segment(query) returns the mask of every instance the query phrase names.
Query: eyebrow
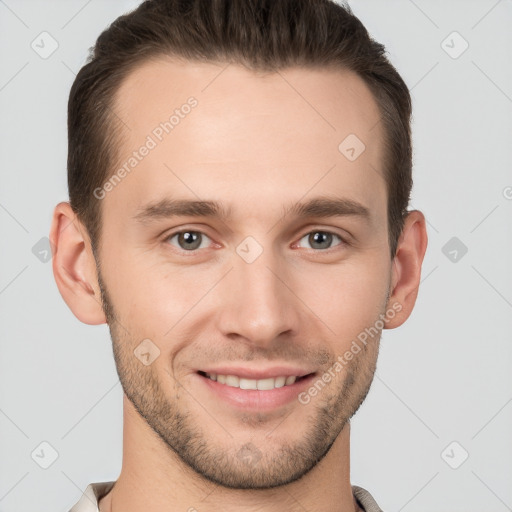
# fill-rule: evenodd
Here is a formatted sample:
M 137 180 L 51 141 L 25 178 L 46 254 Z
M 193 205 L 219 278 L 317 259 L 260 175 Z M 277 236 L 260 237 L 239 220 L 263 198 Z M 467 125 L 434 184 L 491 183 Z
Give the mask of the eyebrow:
M 165 198 L 158 201 L 142 206 L 133 217 L 139 223 L 146 224 L 164 219 L 183 216 L 218 218 L 224 221 L 229 220 L 231 213 L 231 208 L 226 208 L 219 202 L 208 200 L 182 200 Z M 356 201 L 346 198 L 324 196 L 314 198 L 306 202 L 295 203 L 287 207 L 283 206 L 283 216 L 291 216 L 299 218 L 317 217 L 324 218 L 346 216 L 357 216 L 368 222 L 372 218 L 369 208 Z
M 184 216 L 204 217 L 219 218 L 225 220 L 229 218 L 230 214 L 230 209 L 226 209 L 223 205 L 215 201 L 195 200 L 180 200 L 165 198 L 157 202 L 149 204 L 138 209 L 133 218 L 137 221 L 144 224 L 154 221 L 175 217 Z
M 286 215 L 291 215 L 299 218 L 314 217 L 322 218 L 344 216 L 353 216 L 360 217 L 368 222 L 371 218 L 370 209 L 359 202 L 347 198 L 327 197 L 316 197 L 304 203 L 296 203 L 287 209 Z

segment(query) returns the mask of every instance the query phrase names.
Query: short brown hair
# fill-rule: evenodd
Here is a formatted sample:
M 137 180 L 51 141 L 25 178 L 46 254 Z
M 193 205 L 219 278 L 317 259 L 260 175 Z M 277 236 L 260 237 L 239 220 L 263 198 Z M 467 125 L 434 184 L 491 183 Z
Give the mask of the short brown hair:
M 403 228 L 412 186 L 412 152 L 410 122 L 412 108 L 409 90 L 398 72 L 387 59 L 384 46 L 372 39 L 363 25 L 347 5 L 340 5 L 331 0 L 146 0 L 137 9 L 118 18 L 100 34 L 85 64 L 78 73 L 70 91 L 68 106 L 68 186 L 71 207 L 88 231 L 95 254 L 100 244 L 101 218 L 101 202 L 92 191 L 104 183 L 113 172 L 121 142 L 122 123 L 112 110 L 115 96 L 124 78 L 138 65 L 151 58 L 164 55 L 180 57 L 193 61 L 236 63 L 253 70 L 275 71 L 294 66 L 307 68 L 332 66 L 353 71 L 368 85 L 378 104 L 384 129 L 385 155 L 383 165 L 384 177 L 387 185 L 390 258 L 395 256 L 399 237 Z

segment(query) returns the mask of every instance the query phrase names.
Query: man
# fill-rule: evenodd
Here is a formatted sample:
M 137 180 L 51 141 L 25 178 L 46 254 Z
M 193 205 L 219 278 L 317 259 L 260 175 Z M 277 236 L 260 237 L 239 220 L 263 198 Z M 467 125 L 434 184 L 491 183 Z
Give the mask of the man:
M 70 92 L 68 178 L 70 201 L 56 206 L 51 231 L 55 280 L 64 299 L 80 322 L 109 325 L 118 374 L 124 390 L 123 465 L 117 481 L 91 484 L 72 511 L 130 512 L 191 511 L 380 511 L 369 492 L 350 483 L 349 422 L 367 394 L 374 375 L 381 331 L 400 326 L 409 316 L 416 300 L 427 239 L 423 213 L 407 210 L 411 187 L 410 97 L 406 85 L 351 10 L 327 0 L 153 0 L 115 21 L 98 39 L 89 63 L 81 69 Z

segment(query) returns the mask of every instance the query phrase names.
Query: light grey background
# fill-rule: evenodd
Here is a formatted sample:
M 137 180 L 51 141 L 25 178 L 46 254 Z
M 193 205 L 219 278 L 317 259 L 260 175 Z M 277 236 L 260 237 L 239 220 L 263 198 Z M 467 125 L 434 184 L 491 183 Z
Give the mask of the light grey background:
M 386 45 L 391 59 L 412 90 L 414 106 L 415 184 L 412 207 L 422 210 L 428 219 L 429 242 L 417 305 L 409 321 L 397 330 L 384 332 L 377 373 L 370 394 L 352 423 L 352 482 L 367 488 L 385 511 L 512 511 L 512 168 L 512 1 L 358 0 L 349 3 L 375 38 Z M 137 1 L 74 0 L 56 1 L 0 0 L 0 146 L 0 221 L 2 237 L 0 287 L 1 354 L 0 361 L 0 512 L 66 511 L 78 500 L 88 483 L 116 479 L 120 471 L 122 448 L 122 389 L 118 381 L 107 327 L 82 325 L 67 308 L 55 285 L 50 262 L 41 262 L 54 204 L 66 199 L 66 108 L 70 85 L 100 32 L 121 13 L 136 7 Z M 40 46 L 43 30 L 58 42 L 58 49 L 45 60 L 30 47 L 33 40 Z M 41 442 L 48 442 L 59 456 L 46 470 L 38 464 L 51 462 L 52 449 Z M 458 245 L 442 250 L 454 236 Z M 457 57 L 466 40 L 470 47 Z M 461 243 L 468 249 L 462 257 Z

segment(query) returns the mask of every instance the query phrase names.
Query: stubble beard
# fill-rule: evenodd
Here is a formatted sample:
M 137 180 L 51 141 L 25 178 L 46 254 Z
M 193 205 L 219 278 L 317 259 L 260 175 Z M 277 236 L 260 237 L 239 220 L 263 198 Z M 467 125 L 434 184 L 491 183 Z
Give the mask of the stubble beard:
M 113 351 L 117 372 L 125 394 L 137 412 L 179 460 L 204 479 L 230 489 L 268 489 L 288 484 L 298 480 L 308 473 L 324 458 L 343 429 L 362 404 L 368 393 L 374 376 L 379 346 L 379 337 L 366 344 L 356 356 L 342 368 L 345 376 L 340 387 L 336 391 L 326 387 L 305 406 L 297 402 L 297 407 L 311 408 L 306 427 L 300 440 L 293 443 L 283 441 L 279 449 L 256 446 L 247 440 L 234 447 L 227 432 L 227 444 L 210 442 L 204 431 L 214 419 L 207 416 L 201 423 L 169 396 L 187 395 L 188 391 L 170 375 L 169 381 L 173 390 L 166 393 L 162 387 L 160 378 L 154 370 L 155 365 L 143 366 L 133 352 L 139 340 L 130 339 L 129 333 L 118 325 L 116 313 L 98 268 L 98 277 L 103 305 L 113 344 Z M 283 438 L 288 437 L 285 429 L 295 434 L 298 426 L 293 423 L 293 413 L 272 432 L 273 438 L 283 431 Z

